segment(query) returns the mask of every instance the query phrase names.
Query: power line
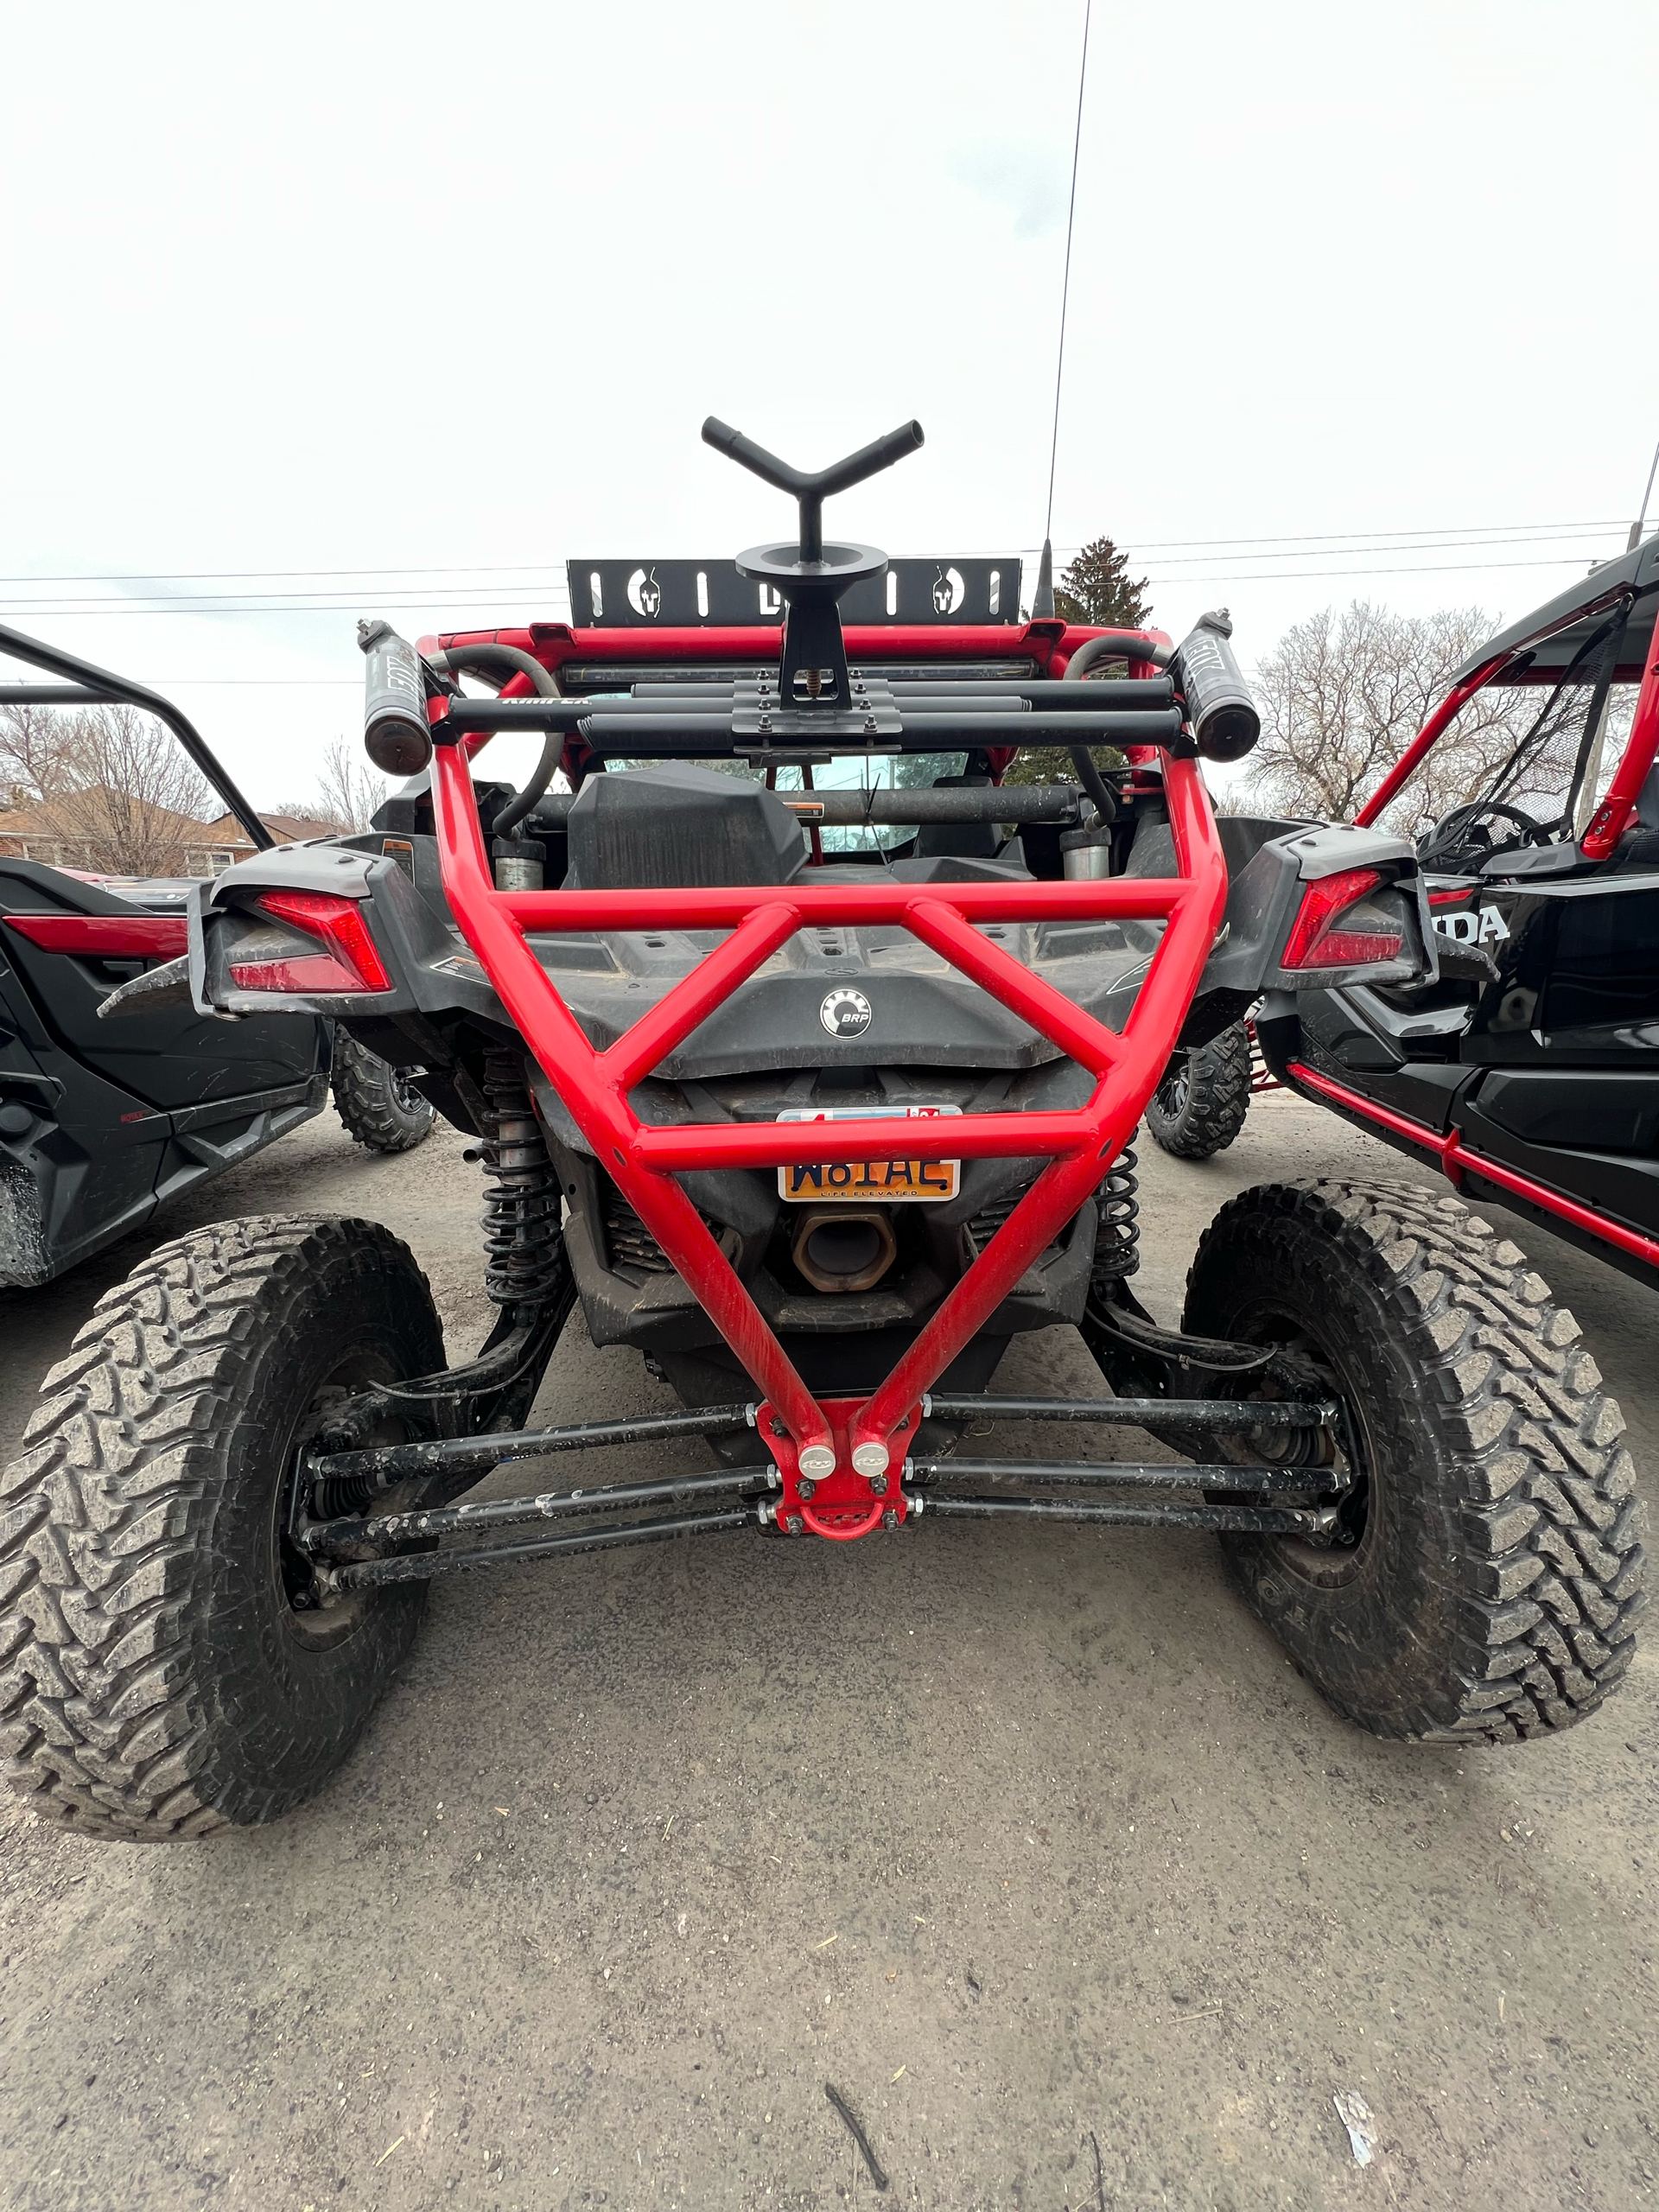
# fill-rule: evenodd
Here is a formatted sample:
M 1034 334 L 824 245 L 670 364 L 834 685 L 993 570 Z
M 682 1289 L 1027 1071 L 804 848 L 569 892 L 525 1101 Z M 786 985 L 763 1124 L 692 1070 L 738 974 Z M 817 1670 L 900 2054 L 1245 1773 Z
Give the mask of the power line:
M 199 619 L 361 613 L 365 603 L 391 611 L 459 614 L 485 609 L 504 616 L 512 608 L 526 608 L 546 619 L 568 620 L 569 610 L 563 571 L 498 571 L 501 575 L 545 573 L 546 582 L 493 586 L 475 583 L 445 590 L 375 589 L 365 581 L 379 575 L 487 575 L 482 569 L 433 571 L 314 571 L 314 575 L 362 576 L 366 588 L 349 596 L 325 596 L 320 592 L 86 594 L 52 600 L 17 597 L 1 603 L 12 616 L 192 615 Z M 1489 537 L 1433 529 L 1414 537 L 1402 534 L 1385 544 L 1334 543 L 1310 536 L 1289 540 L 1208 539 L 1141 543 L 1130 549 L 1137 560 L 1163 549 L 1173 552 L 1172 571 L 1159 571 L 1154 561 L 1149 582 L 1160 586 L 1183 582 L 1344 580 L 1354 577 L 1575 565 L 1575 556 L 1562 554 L 1539 560 L 1487 560 L 1291 571 L 1277 569 L 1243 574 L 1244 564 L 1303 557 L 1323 562 L 1371 553 L 1385 556 L 1416 550 L 1452 551 L 1564 543 L 1620 528 L 1619 524 L 1528 525 Z M 1228 553 L 1207 553 L 1196 549 L 1220 544 L 1234 549 Z M 1022 558 L 1036 549 L 1021 548 Z
M 563 586 L 564 563 L 512 565 L 452 563 L 436 567 L 234 571 L 84 572 L 0 576 L 0 586 L 201 582 L 315 579 L 321 582 L 387 578 L 465 576 L 547 576 Z M 1623 518 L 1568 522 L 1506 523 L 1439 526 L 1416 525 L 1390 531 L 1356 528 L 1325 532 L 1156 541 L 1128 540 L 1139 553 L 1219 548 L 1327 545 L 1334 551 L 1358 550 L 1347 541 L 1412 538 L 1465 538 L 1494 543 L 1509 536 L 1519 542 L 1541 533 L 1566 535 L 1625 529 Z M 1001 547 L 959 550 L 964 557 L 988 557 L 1009 549 Z
M 1622 518 L 1588 521 L 1489 524 L 1438 526 L 1421 525 L 1390 530 L 1355 528 L 1310 534 L 1166 541 L 1134 540 L 1142 551 L 1193 546 L 1302 545 L 1352 539 L 1389 539 L 1404 537 L 1478 537 L 1493 533 L 1573 533 L 1624 529 Z
M 420 610 L 433 605 L 429 601 L 404 602 L 378 595 L 371 599 L 305 607 L 245 605 L 208 607 L 172 605 L 149 607 L 123 603 L 62 606 L 35 603 L 5 607 L 3 612 L 70 619 L 96 614 L 100 620 L 121 616 L 161 617 L 183 615 L 200 620 L 283 617 L 291 620 L 314 614 L 362 613 L 365 602 L 382 608 Z M 1233 568 L 1197 575 L 1153 572 L 1147 581 L 1158 588 L 1185 583 L 1216 584 L 1237 582 L 1338 580 L 1370 576 L 1499 571 L 1549 566 L 1577 569 L 1581 560 L 1567 554 L 1535 561 L 1443 563 L 1389 567 L 1249 573 Z M 568 620 L 569 609 L 550 606 L 545 599 L 522 601 L 532 609 L 527 619 Z M 496 594 L 482 602 L 491 612 L 504 615 L 523 594 Z M 443 603 L 449 609 L 470 612 L 477 603 L 456 598 Z
M 137 582 L 243 581 L 269 578 L 282 580 L 311 576 L 326 579 L 353 579 L 372 576 L 438 576 L 454 575 L 542 575 L 562 564 L 448 564 L 435 567 L 404 569 L 381 568 L 289 570 L 145 572 L 125 574 L 100 572 L 54 575 L 30 575 L 0 577 L 0 583 Z
M 468 604 L 503 596 L 503 591 L 468 585 L 459 593 L 423 593 L 417 595 L 406 590 L 385 593 L 368 588 L 349 599 L 323 599 L 318 591 L 283 593 L 122 594 L 97 596 L 86 594 L 54 604 L 82 608 L 125 607 L 142 612 L 236 611 L 243 603 L 255 601 L 293 604 L 296 612 L 312 611 L 297 602 L 315 601 L 322 611 L 359 606 L 365 598 L 379 603 L 418 607 L 438 603 L 454 603 L 464 597 Z M 503 588 L 508 596 L 565 595 L 568 588 L 562 578 L 541 587 Z M 9 602 L 13 607 L 44 607 L 47 602 L 15 599 Z M 225 607 L 210 602 L 234 602 Z
M 366 594 L 382 604 L 419 608 L 441 601 L 447 605 L 498 604 L 501 600 L 564 599 L 568 589 L 562 575 L 544 584 L 499 588 L 474 586 L 447 593 L 372 593 L 346 598 L 323 598 L 318 591 L 237 594 L 229 593 L 80 594 L 73 599 L 48 601 L 19 599 L 10 601 L 10 610 L 62 613 L 118 608 L 135 612 L 201 611 L 218 613 L 283 611 L 270 602 L 293 603 L 295 612 L 349 612 Z M 1599 526 L 1584 525 L 1580 529 L 1533 535 L 1469 536 L 1444 532 L 1382 544 L 1332 544 L 1323 551 L 1307 550 L 1316 540 L 1293 541 L 1294 550 L 1274 552 L 1272 540 L 1234 541 L 1240 550 L 1226 554 L 1185 553 L 1185 566 L 1221 566 L 1239 559 L 1277 561 L 1298 557 L 1335 558 L 1370 552 L 1394 554 L 1406 551 L 1471 550 L 1491 546 L 1539 545 L 1592 536 Z M 1212 544 L 1222 541 L 1166 541 L 1161 547 L 1141 543 L 1128 549 L 1137 559 L 1155 550 Z
M 1147 581 L 1160 588 L 1181 583 L 1236 583 L 1311 580 L 1336 580 L 1400 575 L 1436 575 L 1463 572 L 1483 573 L 1550 566 L 1579 569 L 1581 563 L 1569 556 L 1556 556 L 1547 560 L 1420 564 L 1395 568 L 1338 570 L 1322 569 L 1298 572 L 1274 571 L 1251 575 L 1229 570 L 1224 576 L 1153 575 Z
M 1598 536 L 1607 537 L 1614 532 L 1582 531 L 1544 536 L 1408 539 L 1387 544 L 1355 544 L 1311 550 L 1305 546 L 1276 552 L 1256 546 L 1230 553 L 1180 555 L 1186 566 L 1213 566 L 1239 560 L 1283 560 L 1294 558 L 1333 559 L 1371 553 L 1390 555 L 1415 550 L 1456 551 L 1478 550 L 1489 547 L 1533 546 L 1581 542 Z M 1132 550 L 1136 558 L 1153 549 L 1137 546 Z

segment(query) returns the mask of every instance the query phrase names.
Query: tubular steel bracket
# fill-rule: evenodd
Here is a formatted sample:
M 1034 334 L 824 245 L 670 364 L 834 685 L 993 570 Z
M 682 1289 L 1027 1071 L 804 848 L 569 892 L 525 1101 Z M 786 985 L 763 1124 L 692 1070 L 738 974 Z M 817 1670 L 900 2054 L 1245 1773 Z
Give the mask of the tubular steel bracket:
M 309 1561 L 318 1600 L 324 1606 L 358 1589 L 652 1540 L 753 1526 L 847 1541 L 880 1528 L 894 1530 L 926 1510 L 948 1517 L 1044 1517 L 1070 1522 L 1298 1534 L 1318 1542 L 1332 1536 L 1351 1478 L 1331 1465 L 1034 1461 L 904 1457 L 897 1470 L 861 1472 L 847 1459 L 849 1427 L 863 1401 L 849 1397 L 823 1402 L 833 1441 L 831 1466 L 815 1475 L 771 1407 L 730 1405 L 572 1427 L 308 1454 L 296 1494 L 315 1497 L 320 1485 L 361 1484 L 368 1497 L 405 1482 L 435 1483 L 481 1475 L 500 1463 L 547 1453 L 756 1429 L 774 1463 L 448 1506 L 437 1504 L 376 1515 L 346 1513 L 317 1521 L 296 1513 L 288 1538 Z M 1055 1401 L 943 1395 L 926 1401 L 897 1425 L 895 1442 L 913 1442 L 925 1412 L 950 1419 L 1084 1421 L 1129 1427 L 1155 1417 L 1160 1425 L 1214 1433 L 1217 1414 L 1240 1401 Z M 1045 1487 L 1211 1491 L 1205 1503 L 1149 1497 L 1100 1501 L 977 1496 L 921 1487 L 953 1478 Z M 1343 1415 L 1333 1403 L 1244 1401 L 1249 1430 L 1328 1428 Z M 499 1543 L 442 1542 L 667 1504 L 678 1513 Z
M 433 761 L 432 797 L 443 886 L 460 928 L 526 1044 L 599 1159 L 783 1423 L 798 1472 L 873 1476 L 891 1468 L 925 1392 L 987 1322 L 1032 1262 L 1096 1189 L 1138 1122 L 1191 1003 L 1225 904 L 1227 873 L 1213 816 L 1194 764 L 1170 759 L 1165 778 L 1179 876 L 1057 882 L 810 884 L 725 888 L 505 892 L 493 887 L 463 746 L 439 743 Z M 835 1414 L 817 1402 L 678 1181 L 685 1171 L 774 1167 L 820 1155 L 823 1132 L 810 1123 L 645 1125 L 627 1095 L 800 929 L 884 925 L 902 926 L 1088 1071 L 1095 1086 L 1078 1109 L 961 1115 L 935 1122 L 875 1118 L 861 1128 L 861 1142 L 899 1157 L 1044 1157 L 1038 1179 L 870 1398 Z M 723 942 L 604 1052 L 595 1051 L 527 941 L 529 931 L 641 931 L 662 929 L 727 931 Z M 1162 920 L 1166 925 L 1122 1033 L 1107 1028 L 982 933 L 982 923 L 1106 919 Z M 905 1510 L 896 1489 L 879 1513 L 868 1490 L 856 1516 L 871 1528 Z M 433 699 L 427 712 L 441 726 L 448 702 Z
M 919 1409 L 913 1409 L 898 1424 L 887 1446 L 852 1446 L 849 1435 L 864 1402 L 855 1397 L 820 1401 L 830 1427 L 830 1445 L 821 1448 L 828 1468 L 798 1448 L 785 1423 L 767 1406 L 760 1408 L 760 1428 L 773 1452 L 783 1492 L 772 1517 L 786 1535 L 809 1532 L 833 1541 L 852 1541 L 880 1527 L 893 1530 L 906 1518 L 907 1501 L 889 1473 L 890 1456 L 900 1458 L 920 1422 Z

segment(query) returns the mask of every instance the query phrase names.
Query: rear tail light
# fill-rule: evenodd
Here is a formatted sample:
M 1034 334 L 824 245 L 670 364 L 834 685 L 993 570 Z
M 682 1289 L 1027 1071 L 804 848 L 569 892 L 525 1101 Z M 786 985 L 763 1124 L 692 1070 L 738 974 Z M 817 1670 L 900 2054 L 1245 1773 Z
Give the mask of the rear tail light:
M 259 896 L 255 910 L 319 943 L 318 951 L 296 951 L 238 960 L 233 949 L 228 965 L 231 982 L 238 989 L 298 995 L 378 993 L 394 988 L 356 902 L 336 896 L 298 891 L 270 891 Z
M 1381 895 L 1384 881 L 1377 869 L 1360 868 L 1337 874 L 1309 883 L 1284 951 L 1281 967 L 1292 970 L 1344 968 L 1395 960 L 1405 948 L 1405 925 L 1395 904 Z

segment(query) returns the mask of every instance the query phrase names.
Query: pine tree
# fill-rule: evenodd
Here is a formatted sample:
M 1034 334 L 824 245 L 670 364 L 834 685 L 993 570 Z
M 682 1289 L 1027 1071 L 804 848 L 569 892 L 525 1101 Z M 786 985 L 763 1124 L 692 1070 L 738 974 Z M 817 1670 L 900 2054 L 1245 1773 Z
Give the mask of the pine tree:
M 1144 597 L 1147 579 L 1132 580 L 1127 575 L 1128 559 L 1109 537 L 1103 536 L 1084 545 L 1060 575 L 1055 594 L 1056 612 L 1067 621 L 1103 627 L 1145 628 L 1152 610 Z
M 1144 629 L 1150 622 L 1151 610 L 1144 596 L 1147 579 L 1132 580 L 1127 575 L 1127 556 L 1104 535 L 1084 546 L 1061 575 L 1055 591 L 1056 613 L 1069 622 L 1105 628 Z M 1014 784 L 1052 784 L 1075 781 L 1075 772 L 1065 747 L 1024 747 L 1005 772 L 1004 782 Z M 1106 772 L 1122 766 L 1122 755 L 1109 746 L 1090 748 L 1096 765 Z

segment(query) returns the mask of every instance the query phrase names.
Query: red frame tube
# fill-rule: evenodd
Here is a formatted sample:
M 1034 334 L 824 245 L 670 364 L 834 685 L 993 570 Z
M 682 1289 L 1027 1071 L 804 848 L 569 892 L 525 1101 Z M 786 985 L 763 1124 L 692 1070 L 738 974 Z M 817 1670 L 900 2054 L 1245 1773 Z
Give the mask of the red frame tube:
M 493 628 L 422 636 L 416 645 L 422 654 L 478 644 L 503 643 L 531 653 L 554 674 L 568 663 L 590 662 L 636 664 L 645 677 L 652 663 L 775 664 L 778 658 L 782 629 L 765 625 L 617 630 L 575 629 L 564 623 L 536 623 L 525 628 Z M 877 668 L 910 661 L 930 664 L 970 659 L 1029 658 L 1040 676 L 1060 678 L 1078 646 L 1099 633 L 1096 626 L 1070 625 L 1060 619 L 1040 619 L 1017 625 L 849 625 L 843 634 L 849 659 Z M 529 696 L 531 684 L 521 672 L 503 685 L 499 696 Z M 997 774 L 1012 760 L 1016 747 L 987 747 Z M 1126 749 L 1133 765 L 1148 764 L 1157 757 L 1152 747 L 1131 747 Z M 461 741 L 469 755 L 489 742 L 489 733 L 472 733 Z M 1138 632 L 1161 648 L 1173 642 L 1161 630 Z M 1156 674 L 1155 663 L 1131 663 L 1131 676 Z M 820 859 L 817 829 L 811 829 L 815 861 Z
M 431 787 L 442 880 L 455 919 L 537 1062 L 611 1175 L 786 1427 L 794 1458 L 809 1446 L 834 1446 L 830 1423 L 675 1178 L 683 1169 L 772 1166 L 823 1156 L 824 1133 L 817 1125 L 775 1123 L 649 1128 L 634 1115 L 626 1094 L 794 932 L 806 925 L 901 924 L 1094 1075 L 1094 1094 L 1077 1110 L 963 1116 L 933 1122 L 887 1117 L 860 1124 L 861 1146 L 922 1158 L 1047 1155 L 1047 1166 L 872 1398 L 836 1422 L 842 1440 L 888 1446 L 925 1391 L 975 1335 L 1033 1261 L 1096 1189 L 1141 1116 L 1192 1000 L 1225 904 L 1228 878 L 1214 817 L 1194 761 L 1170 759 L 1165 772 L 1179 877 L 1053 883 L 810 885 L 701 890 L 505 893 L 493 887 L 462 747 L 437 745 Z M 604 1052 L 591 1046 L 528 940 L 536 931 L 723 928 L 733 934 Z M 976 922 L 1064 918 L 1162 918 L 1168 924 L 1122 1034 L 1107 1029 L 978 931 Z M 1020 633 L 1001 632 L 995 645 L 1006 655 Z M 691 632 L 705 655 L 715 632 Z M 938 656 L 938 632 L 921 639 Z
M 1659 755 L 1659 622 L 1656 622 L 1645 662 L 1630 737 L 1606 793 L 1580 843 L 1585 859 L 1597 862 L 1609 858 L 1628 825 L 1643 785 Z M 1493 678 L 1520 646 L 1485 662 L 1452 690 L 1354 817 L 1357 827 L 1372 827 L 1467 701 Z
M 1452 690 L 1430 718 L 1378 787 L 1356 813 L 1355 826 L 1369 827 L 1374 824 L 1467 701 L 1480 690 L 1503 664 L 1505 656 L 1501 656 L 1482 664 Z
M 1291 1062 L 1287 1071 L 1294 1078 L 1346 1110 L 1370 1121 L 1434 1155 L 1448 1179 L 1457 1187 L 1466 1172 L 1526 1200 L 1659 1269 L 1659 1243 L 1612 1221 L 1528 1176 L 1470 1149 L 1455 1129 L 1443 1135 L 1372 1100 L 1300 1062 Z
M 1659 745 L 1659 621 L 1656 620 L 1627 746 L 1605 796 L 1581 840 L 1580 851 L 1588 861 L 1602 861 L 1611 856 L 1634 810 L 1642 785 L 1651 771 Z

